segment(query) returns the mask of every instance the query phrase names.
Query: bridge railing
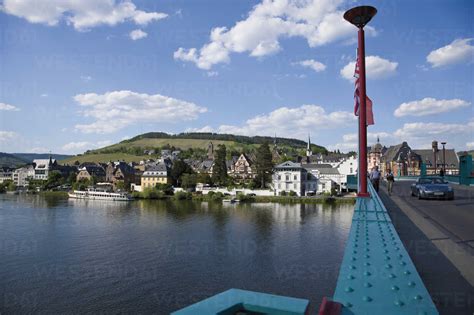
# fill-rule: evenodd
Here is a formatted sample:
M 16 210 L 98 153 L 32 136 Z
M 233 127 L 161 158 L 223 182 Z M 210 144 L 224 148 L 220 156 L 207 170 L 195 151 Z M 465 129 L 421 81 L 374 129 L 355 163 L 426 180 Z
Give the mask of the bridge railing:
M 351 228 L 344 255 L 333 300 L 343 305 L 342 314 L 438 314 L 429 294 L 420 277 L 409 255 L 403 245 L 393 225 L 386 208 L 371 184 L 369 183 L 370 198 L 357 198 Z

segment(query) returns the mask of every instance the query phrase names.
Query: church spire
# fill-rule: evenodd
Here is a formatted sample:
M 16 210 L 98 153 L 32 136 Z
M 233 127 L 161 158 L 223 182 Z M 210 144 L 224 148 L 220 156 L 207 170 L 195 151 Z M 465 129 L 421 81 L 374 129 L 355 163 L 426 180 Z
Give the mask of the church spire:
M 307 150 L 306 153 L 307 157 L 312 156 L 311 143 L 310 136 L 309 132 L 308 134 Z

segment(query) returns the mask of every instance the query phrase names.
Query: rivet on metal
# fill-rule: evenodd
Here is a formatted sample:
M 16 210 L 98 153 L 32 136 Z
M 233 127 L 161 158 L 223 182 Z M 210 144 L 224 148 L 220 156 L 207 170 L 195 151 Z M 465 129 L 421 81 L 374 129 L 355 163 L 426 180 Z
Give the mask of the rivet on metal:
M 420 295 L 415 295 L 414 298 L 416 300 L 422 300 L 422 296 Z
M 403 306 L 404 304 L 405 303 L 400 300 L 396 300 L 398 301 L 395 301 L 395 305 L 399 306 Z
M 395 285 L 390 288 L 394 291 L 398 291 L 399 289 L 399 287 Z
M 389 278 L 393 279 L 396 278 L 396 275 L 392 273 L 389 275 Z
M 416 285 L 415 282 L 411 281 L 409 283 L 408 281 L 408 286 L 413 287 Z
M 387 269 L 391 269 L 392 267 L 392 265 L 390 264 L 386 264 L 385 267 Z
M 349 293 L 354 291 L 355 290 L 351 287 L 346 287 L 345 290 L 345 292 Z
M 348 275 L 347 278 L 349 280 L 355 279 L 356 278 L 352 275 Z
M 372 284 L 368 282 L 366 282 L 365 284 L 364 282 L 364 287 L 368 288 L 372 287 Z
M 405 275 L 409 275 L 412 273 L 408 270 L 407 270 L 405 271 L 404 272 Z
M 363 300 L 367 302 L 371 302 L 372 300 L 373 299 L 369 296 L 365 296 L 364 295 Z
M 371 274 L 369 271 L 365 271 L 364 274 L 364 276 L 370 276 Z

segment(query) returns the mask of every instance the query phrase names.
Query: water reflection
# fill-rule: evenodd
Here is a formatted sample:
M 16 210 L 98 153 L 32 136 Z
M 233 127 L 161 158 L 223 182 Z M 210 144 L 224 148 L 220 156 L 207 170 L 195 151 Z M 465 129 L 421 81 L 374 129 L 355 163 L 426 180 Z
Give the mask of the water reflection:
M 165 314 L 192 303 L 197 294 L 209 296 L 233 287 L 305 298 L 318 302 L 335 288 L 337 273 L 350 225 L 352 205 L 272 204 L 226 204 L 211 202 L 141 200 L 130 202 L 116 202 L 92 200 L 61 200 L 49 201 L 39 196 L 0 196 L 0 245 L 8 244 L 3 246 L 0 274 L 2 279 L 0 286 L 8 284 L 8 292 L 18 296 L 34 289 L 38 302 L 26 305 L 14 302 L 10 303 L 5 313 L 81 313 L 85 312 L 128 313 L 153 313 Z

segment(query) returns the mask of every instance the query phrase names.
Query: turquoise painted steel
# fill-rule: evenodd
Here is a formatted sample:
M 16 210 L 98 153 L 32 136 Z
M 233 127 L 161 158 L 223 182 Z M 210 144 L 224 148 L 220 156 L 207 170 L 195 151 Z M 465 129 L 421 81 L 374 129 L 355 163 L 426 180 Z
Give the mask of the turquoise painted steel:
M 460 159 L 459 168 L 460 176 L 459 183 L 462 185 L 469 185 L 473 183 L 474 183 L 474 177 L 472 177 L 473 167 L 473 160 L 471 155 L 470 154 L 466 154 L 459 157 Z
M 423 162 L 422 161 L 420 168 L 421 166 L 421 168 L 420 172 L 421 176 L 425 176 L 427 173 L 427 168 L 425 163 Z
M 249 313 L 284 315 L 302 315 L 306 314 L 309 304 L 308 300 L 275 295 L 237 289 L 231 289 L 172 313 L 172 315 L 215 315 L 213 314 L 226 315 L 235 314 L 239 311 L 245 311 Z
M 342 314 L 418 314 L 438 314 L 429 294 L 401 241 L 382 202 L 373 187 L 369 183 L 370 198 L 358 198 L 355 207 L 350 234 L 347 243 L 333 300 L 344 305 Z
M 347 188 L 353 190 L 357 190 L 358 186 L 358 180 L 357 175 L 347 175 Z

